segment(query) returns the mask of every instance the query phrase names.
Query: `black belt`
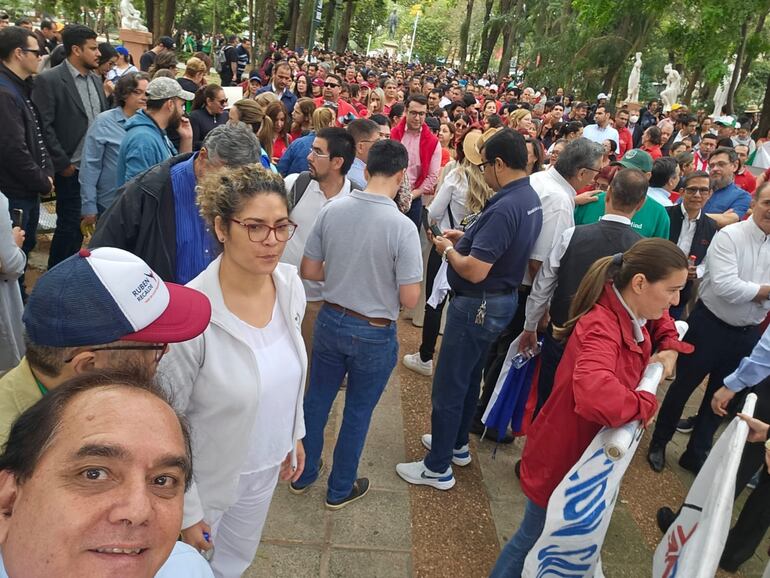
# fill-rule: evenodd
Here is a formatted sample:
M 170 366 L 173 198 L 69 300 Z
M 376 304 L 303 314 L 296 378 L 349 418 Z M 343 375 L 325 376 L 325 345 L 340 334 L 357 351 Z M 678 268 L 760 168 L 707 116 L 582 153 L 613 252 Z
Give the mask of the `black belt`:
M 482 299 L 487 298 L 501 296 L 507 296 L 512 295 L 514 289 L 506 291 L 457 291 L 453 290 L 450 292 L 451 296 L 456 296 Z
M 389 327 L 393 322 L 392 320 L 385 318 L 375 318 L 366 316 L 349 309 L 343 307 L 337 304 L 326 301 L 325 305 L 336 311 L 343 313 L 345 315 L 349 316 L 368 322 L 371 326 L 378 327 Z
M 702 300 L 698 300 L 696 307 L 702 309 L 705 315 L 717 323 L 724 328 L 727 329 L 739 332 L 745 332 L 759 327 L 759 325 L 735 326 L 728 323 L 722 320 L 705 305 Z

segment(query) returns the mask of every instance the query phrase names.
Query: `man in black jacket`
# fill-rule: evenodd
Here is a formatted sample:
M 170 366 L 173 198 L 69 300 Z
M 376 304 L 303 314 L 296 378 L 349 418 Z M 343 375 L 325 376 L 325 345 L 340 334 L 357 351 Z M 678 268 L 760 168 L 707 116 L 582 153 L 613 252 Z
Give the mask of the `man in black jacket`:
M 80 230 L 81 201 L 78 173 L 86 131 L 96 116 L 107 108 L 107 104 L 101 78 L 93 72 L 98 66 L 99 52 L 95 32 L 86 26 L 76 24 L 66 26 L 62 32 L 62 37 L 66 58 L 62 64 L 40 74 L 36 79 L 32 94 L 32 99 L 39 111 L 46 146 L 51 156 L 55 173 L 57 225 L 52 242 L 48 264 L 50 268 L 78 251 L 81 247 L 83 237 Z
M 684 181 L 682 203 L 665 208 L 670 218 L 669 240 L 678 245 L 690 260 L 690 269 L 687 283 L 681 292 L 679 305 L 671 309 L 671 316 L 675 319 L 680 319 L 693 293 L 694 281 L 703 275 L 698 267 L 704 259 L 709 246 L 718 229 L 716 222 L 701 211 L 711 194 L 711 187 L 708 173 L 701 171 L 695 171 L 687 176 Z
M 37 110 L 30 98 L 31 90 L 31 77 L 36 71 L 41 57 L 35 36 L 24 28 L 14 26 L 3 28 L 0 33 L 0 124 L 3 128 L 3 136 L 0 141 L 0 190 L 8 197 L 10 210 L 22 209 L 22 227 L 25 231 L 25 240 L 22 248 L 27 256 L 35 245 L 40 203 L 40 196 L 51 192 L 53 171 L 51 161 L 45 147 Z M 24 294 L 23 276 L 20 282 Z
M 176 156 L 153 167 L 128 182 L 118 190 L 115 202 L 99 219 L 90 244 L 91 248 L 107 246 L 125 249 L 142 258 L 164 281 L 185 283 L 201 272 L 216 255 L 210 252 L 208 244 L 196 245 L 196 239 L 208 239 L 212 234 L 197 213 L 195 186 L 207 171 L 224 166 L 235 167 L 260 162 L 260 145 L 250 127 L 241 123 L 237 125 L 222 125 L 208 133 L 200 151 Z M 205 234 L 198 236 L 176 232 L 199 227 Z M 182 203 L 178 212 L 177 203 Z

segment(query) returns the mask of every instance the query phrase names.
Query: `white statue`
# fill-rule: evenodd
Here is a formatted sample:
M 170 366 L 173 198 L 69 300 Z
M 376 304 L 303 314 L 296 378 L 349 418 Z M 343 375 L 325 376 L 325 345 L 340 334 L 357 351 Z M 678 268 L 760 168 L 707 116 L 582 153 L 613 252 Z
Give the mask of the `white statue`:
M 130 0 L 120 0 L 119 8 L 121 15 L 121 28 L 126 29 L 147 32 L 148 28 L 143 24 L 141 14 L 132 4 Z
M 642 65 L 641 52 L 635 52 L 635 61 L 628 79 L 628 92 L 626 102 L 638 102 L 639 96 L 640 70 Z
M 663 102 L 663 112 L 667 112 L 671 110 L 672 105 L 676 103 L 681 91 L 681 77 L 679 73 L 671 64 L 667 64 L 664 68 L 664 72 L 667 74 L 666 81 L 666 87 L 660 94 L 661 101 Z
M 728 71 L 722 79 L 714 94 L 714 109 L 712 114 L 712 118 L 717 118 L 723 116 L 723 108 L 726 104 L 730 85 L 735 65 L 733 62 L 728 67 Z

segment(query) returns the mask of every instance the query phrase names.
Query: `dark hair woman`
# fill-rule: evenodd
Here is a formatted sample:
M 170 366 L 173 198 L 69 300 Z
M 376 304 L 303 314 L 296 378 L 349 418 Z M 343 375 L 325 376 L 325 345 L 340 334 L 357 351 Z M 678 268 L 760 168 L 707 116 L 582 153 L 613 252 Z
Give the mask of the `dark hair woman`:
M 648 238 L 638 242 L 625 252 L 597 260 L 584 277 L 572 302 L 569 319 L 564 326 L 554 329 L 554 337 L 567 340 L 564 355 L 556 373 L 553 391 L 529 431 L 520 466 L 521 487 L 527 498 L 525 513 L 519 530 L 505 546 L 491 574 L 492 578 L 520 575 L 526 557 L 544 529 L 547 504 L 553 491 L 577 461 L 603 426 L 618 427 L 638 419 L 646 423 L 655 415 L 658 403 L 653 393 L 635 391 L 649 361 L 661 361 L 670 375 L 679 352 L 690 353 L 693 346 L 679 341 L 674 323 L 668 313 L 669 307 L 678 304 L 680 291 L 687 281 L 688 259 L 675 244 L 661 238 Z

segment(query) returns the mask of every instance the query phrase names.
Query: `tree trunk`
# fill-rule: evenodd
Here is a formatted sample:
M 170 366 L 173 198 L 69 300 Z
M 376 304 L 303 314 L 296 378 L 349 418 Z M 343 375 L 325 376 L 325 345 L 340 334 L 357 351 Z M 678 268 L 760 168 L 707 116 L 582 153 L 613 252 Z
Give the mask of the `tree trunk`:
M 736 89 L 736 93 L 738 92 L 748 76 L 753 62 L 758 56 L 756 49 L 754 47 L 751 51 L 747 49 L 743 63 L 741 67 L 741 72 Z M 763 12 L 760 15 L 752 35 L 754 37 L 760 36 L 763 30 L 767 17 L 770 12 L 770 6 L 767 6 Z
M 690 76 L 687 86 L 684 92 L 682 103 L 689 107 L 691 104 L 694 91 L 697 84 L 700 80 L 705 67 L 701 66 L 697 67 Z
M 158 38 L 163 35 L 162 32 L 161 18 L 163 13 L 163 4 L 162 0 L 153 0 L 154 4 L 153 11 L 153 26 L 152 30 L 153 32 L 154 42 L 157 42 Z
M 145 12 L 146 22 L 148 29 L 151 33 L 154 33 L 154 14 L 155 0 L 145 0 Z
M 523 0 L 516 0 L 516 6 L 511 18 L 506 24 L 506 29 L 503 44 L 502 54 L 498 72 L 498 79 L 508 75 L 511 60 L 519 26 L 519 20 L 521 20 Z
M 289 0 L 289 19 L 288 17 L 289 26 L 288 45 L 293 49 L 297 47 L 298 32 L 298 28 L 300 20 L 300 0 Z
M 770 75 L 768 75 L 765 94 L 761 112 L 758 130 L 758 134 L 765 136 L 770 128 Z
M 731 80 L 728 91 L 726 106 L 728 114 L 732 115 L 734 106 L 734 96 L 741 70 L 740 70 L 746 50 L 748 29 L 748 26 L 751 16 L 748 16 L 741 26 L 741 31 L 740 36 L 741 40 L 736 57 L 736 63 Z
M 465 70 L 468 53 L 468 42 L 469 32 L 472 16 L 474 0 L 467 0 L 467 9 L 466 16 L 460 28 L 460 48 L 459 46 L 460 53 L 459 58 L 460 62 L 459 69 L 459 74 L 463 74 Z
M 308 46 L 312 22 L 316 4 L 316 0 L 305 0 L 302 4 L 297 29 L 296 42 L 294 46 L 298 47 L 301 46 L 307 48 L 308 52 L 313 48 Z
M 345 52 L 348 46 L 350 31 L 355 10 L 355 0 L 345 0 L 345 8 L 344 10 L 337 49 L 338 52 Z
M 173 27 L 176 10 L 176 0 L 164 0 L 164 20 L 161 26 L 162 34 L 166 36 L 171 36 L 172 34 Z
M 490 30 L 488 35 L 486 44 L 482 45 L 480 58 L 477 70 L 482 73 L 486 72 L 489 67 L 489 63 L 496 44 L 503 29 L 503 23 L 501 19 L 496 19 L 490 26 Z M 509 13 L 512 7 L 512 0 L 500 0 L 499 14 L 504 15 Z
M 267 47 L 273 39 L 277 14 L 276 7 L 276 0 L 266 0 L 264 4 L 263 13 L 263 17 L 262 40 Z
M 322 42 L 326 50 L 329 50 L 329 40 L 332 36 L 334 19 L 336 8 L 336 0 L 329 0 L 324 7 L 325 12 L 324 15 L 324 28 L 322 38 Z
M 490 40 L 490 36 L 495 33 L 493 30 L 494 24 L 490 23 L 492 16 L 494 5 L 494 0 L 486 0 L 482 31 L 480 40 L 481 46 L 481 50 L 475 67 L 478 72 L 485 72 L 490 60 L 492 51 L 497 40 L 497 36 L 492 40 Z M 491 41 L 492 47 L 486 50 Z M 499 27 L 496 33 L 499 34 Z M 502 2 L 505 0 L 499 0 Z

